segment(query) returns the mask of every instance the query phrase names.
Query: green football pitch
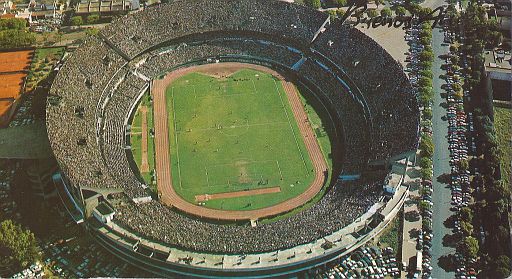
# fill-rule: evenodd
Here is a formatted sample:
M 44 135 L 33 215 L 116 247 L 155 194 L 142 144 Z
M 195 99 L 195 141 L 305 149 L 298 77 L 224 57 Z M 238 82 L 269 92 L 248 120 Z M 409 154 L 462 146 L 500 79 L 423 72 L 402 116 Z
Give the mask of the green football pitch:
M 166 90 L 166 98 L 168 115 L 171 168 L 174 189 L 183 199 L 196 204 L 196 196 L 200 195 L 242 191 L 274 187 L 280 187 L 280 192 L 232 198 L 215 199 L 204 201 L 204 206 L 217 209 L 234 210 L 250 210 L 262 208 L 277 204 L 298 195 L 309 187 L 314 178 L 313 167 L 286 95 L 280 81 L 271 75 L 253 70 L 245 69 L 235 73 L 228 78 L 218 79 L 214 77 L 198 73 L 188 74 L 172 82 Z

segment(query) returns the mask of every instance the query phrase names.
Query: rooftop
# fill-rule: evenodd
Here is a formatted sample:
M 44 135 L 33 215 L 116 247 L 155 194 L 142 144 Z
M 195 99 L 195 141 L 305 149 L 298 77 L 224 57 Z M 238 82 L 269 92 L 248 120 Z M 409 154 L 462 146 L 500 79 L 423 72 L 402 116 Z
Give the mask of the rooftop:
M 104 215 L 108 215 L 114 213 L 114 210 L 108 205 L 104 202 L 101 202 L 96 208 L 96 209 L 100 214 Z

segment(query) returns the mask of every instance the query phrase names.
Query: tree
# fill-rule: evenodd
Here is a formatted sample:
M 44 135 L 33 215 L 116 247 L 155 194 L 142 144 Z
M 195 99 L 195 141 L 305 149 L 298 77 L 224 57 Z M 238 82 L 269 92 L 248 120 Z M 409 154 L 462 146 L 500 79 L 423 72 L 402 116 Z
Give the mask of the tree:
M 453 65 L 457 65 L 459 62 L 459 57 L 456 55 L 454 55 L 450 57 L 450 61 Z
M 426 107 L 430 106 L 432 103 L 432 98 L 426 94 L 420 94 L 419 99 L 419 103 L 420 101 L 421 106 Z
M 423 119 L 426 120 L 431 120 L 433 116 L 432 109 L 428 107 L 426 108 L 424 108 L 423 113 Z
M 381 16 L 384 17 L 390 17 L 392 16 L 392 12 L 390 8 L 386 7 L 382 9 L 381 12 Z
M 434 90 L 433 92 L 432 87 L 426 86 L 422 86 L 424 87 L 419 87 L 419 89 L 418 89 L 421 95 L 423 95 L 430 99 L 433 99 L 434 97 Z
M 422 45 L 427 46 L 425 45 L 430 45 L 431 43 L 431 38 L 429 37 L 420 37 L 419 41 Z
M 10 29 L 8 30 L 0 31 L 0 48 L 16 48 L 29 46 L 35 43 L 36 39 L 33 33 L 24 30 Z
M 461 229 L 462 233 L 466 236 L 470 236 L 472 234 L 473 230 L 473 225 L 470 223 L 465 221 L 461 221 L 460 224 Z
M 368 11 L 367 9 L 367 13 L 366 11 L 368 17 L 371 18 L 377 17 L 378 15 L 378 13 L 376 9 L 369 9 Z
M 431 79 L 433 78 L 433 74 L 431 70 L 429 69 L 424 69 L 419 72 L 419 73 L 422 77 L 426 77 Z
M 432 36 L 432 32 L 431 29 L 421 29 L 419 33 L 419 37 L 421 38 L 426 37 L 430 37 Z
M 505 255 L 502 255 L 497 258 L 495 262 L 496 270 L 496 277 L 499 278 L 506 278 L 510 275 L 511 271 L 512 263 L 510 259 L 510 258 Z
M 463 96 L 463 91 L 462 90 L 454 92 L 454 97 L 459 100 L 462 100 L 464 95 Z
M 430 204 L 425 201 L 420 201 L 418 205 L 419 209 L 423 212 L 431 208 Z
M 27 25 L 27 21 L 25 19 L 19 18 L 11 18 L 7 19 L 0 19 L 0 30 L 7 30 L 12 29 L 17 30 L 21 30 L 25 29 Z
M 418 86 L 423 87 L 430 87 L 428 88 L 432 87 L 432 79 L 431 79 L 427 77 L 420 77 L 418 80 Z
M 306 0 L 305 3 L 307 5 L 315 9 L 317 9 L 321 8 L 321 1 L 319 0 Z
M 338 17 L 340 18 L 344 17 L 343 16 L 346 12 L 345 10 L 340 8 L 339 10 L 338 8 L 336 12 Z
M 95 13 L 96 14 L 92 14 L 88 16 L 87 17 L 87 23 L 92 24 L 94 24 L 98 22 L 100 18 L 100 15 Z
M 432 63 L 434 62 L 430 61 L 420 61 L 419 63 L 420 67 L 426 69 L 426 68 L 430 68 L 432 67 Z
M 331 20 L 335 19 L 337 16 L 337 12 L 334 10 L 328 10 L 327 13 L 328 13 Z
M 337 7 L 342 7 L 347 6 L 347 0 L 336 0 Z
M 417 15 L 421 12 L 420 11 L 422 8 L 419 4 L 413 3 L 409 3 L 404 7 L 413 15 Z
M 386 3 L 384 1 L 384 0 L 374 0 L 375 3 L 378 9 L 379 5 Z
M 434 146 L 433 142 L 431 138 L 427 136 L 422 136 L 419 148 L 421 152 L 421 156 L 431 158 L 433 154 L 434 150 Z
M 421 8 L 417 11 L 417 15 L 421 18 L 421 17 L 425 17 L 432 12 L 432 9 L 427 7 L 423 8 Z M 426 25 L 425 23 L 424 25 Z
M 71 24 L 75 26 L 79 26 L 83 25 L 83 20 L 81 16 L 75 16 L 71 18 Z
M 463 207 L 460 211 L 460 215 L 462 220 L 468 222 L 472 222 L 473 218 L 473 214 L 472 210 L 468 207 Z
M 503 42 L 503 35 L 501 32 L 497 31 L 493 31 L 488 33 L 487 40 L 488 46 L 493 48 L 498 46 L 499 45 Z
M 453 85 L 452 83 L 452 88 L 455 92 L 462 91 L 462 86 L 458 83 L 454 83 Z
M 501 266 L 496 268 L 495 272 L 494 272 L 496 277 L 494 278 L 508 278 L 511 273 L 510 266 Z
M 422 226 L 424 230 L 430 231 L 431 229 L 431 225 L 432 225 L 431 221 L 425 218 L 425 219 L 422 220 Z
M 93 28 L 89 28 L 85 31 L 86 33 L 87 34 L 91 36 L 97 36 L 99 32 L 99 29 Z
M 424 50 L 420 53 L 419 58 L 422 61 L 432 61 L 434 57 L 434 56 L 433 52 Z
M 468 170 L 469 168 L 469 163 L 468 159 L 463 159 L 459 161 L 459 168 L 464 171 Z
M 430 158 L 426 157 L 422 157 L 420 160 L 419 165 L 421 168 L 430 168 L 432 165 L 432 160 Z
M 420 169 L 420 175 L 423 180 L 431 180 L 432 178 L 432 169 L 430 168 L 424 168 Z
M 479 247 L 478 240 L 475 238 L 471 236 L 466 236 L 462 242 L 461 247 L 461 248 L 465 255 L 470 258 L 476 258 L 477 254 L 478 256 Z
M 405 16 L 405 15 L 407 11 L 403 6 L 400 6 L 395 9 L 395 13 L 400 16 Z
M 33 233 L 27 230 L 25 230 L 19 225 L 10 220 L 4 220 L 0 225 L 0 264 L 6 264 L 18 267 L 26 267 L 39 259 L 38 249 L 35 237 Z
M 414 222 L 420 220 L 420 215 L 418 211 L 414 210 L 415 211 L 409 211 L 404 214 L 405 219 L 411 222 Z

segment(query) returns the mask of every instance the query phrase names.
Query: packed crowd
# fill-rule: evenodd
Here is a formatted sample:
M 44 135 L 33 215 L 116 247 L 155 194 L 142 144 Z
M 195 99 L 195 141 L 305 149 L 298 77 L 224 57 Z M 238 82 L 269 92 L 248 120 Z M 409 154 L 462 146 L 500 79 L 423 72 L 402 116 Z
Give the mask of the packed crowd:
M 90 187 L 105 187 L 105 185 L 114 185 L 102 163 L 96 136 L 97 105 L 103 89 L 108 83 L 115 72 L 126 62 L 103 42 L 95 37 L 89 37 L 87 42 L 72 55 L 61 69 L 51 88 L 47 110 L 47 127 L 53 150 L 67 176 L 78 185 L 86 185 Z
M 287 67 L 298 76 L 309 81 L 331 104 L 342 123 L 345 148 L 345 171 L 359 173 L 374 153 L 380 158 L 412 149 L 416 139 L 416 103 L 407 95 L 409 86 L 396 71 L 402 72 L 382 49 L 380 57 L 372 51 L 379 46 L 358 31 L 344 30 L 343 41 L 355 41 L 331 46 L 319 47 L 340 34 L 325 32 L 314 47 L 346 70 L 365 95 L 367 102 L 335 72 L 315 57 L 304 59 L 304 55 L 316 56 L 308 51 L 301 53 L 294 48 L 270 42 L 275 40 L 282 43 L 290 38 L 307 38 L 310 42 L 326 18 L 302 7 L 282 2 L 261 0 L 253 1 L 216 1 L 175 1 L 173 5 L 163 5 L 129 16 L 105 29 L 100 37 L 92 37 L 68 59 L 53 84 L 50 94 L 56 101 L 50 101 L 47 111 L 48 130 L 53 149 L 63 171 L 74 185 L 92 188 L 119 188 L 130 200 L 147 195 L 144 186 L 132 171 L 126 153 L 129 147 L 125 137 L 129 131 L 126 121 L 147 82 L 145 78 L 153 78 L 172 68 L 201 59 L 224 60 L 230 57 L 256 61 L 265 60 Z M 382 178 L 367 182 L 361 181 L 335 185 L 312 207 L 286 219 L 252 228 L 247 226 L 224 226 L 190 218 L 154 201 L 143 204 L 116 203 L 116 222 L 149 238 L 177 245 L 188 249 L 223 253 L 268 251 L 290 247 L 320 238 L 351 223 L 379 199 L 382 187 Z M 189 34 L 224 30 L 233 30 L 257 32 L 259 40 L 237 37 L 233 31 L 225 39 L 220 39 L 221 32 L 216 32 L 217 40 L 162 45 L 161 43 Z M 365 112 L 367 106 L 371 108 L 378 131 L 368 137 L 368 116 Z M 370 67 L 389 66 L 385 74 Z M 338 60 L 340 55 L 349 56 L 352 60 Z M 192 11 L 206 11 L 196 17 Z M 376 62 L 365 57 L 376 57 Z M 112 48 L 102 40 L 110 41 Z M 366 50 L 365 43 L 373 47 Z M 172 21 L 162 24 L 161 20 Z M 182 231 L 195 232 L 186 234 Z
M 247 226 L 227 226 L 186 217 L 178 212 L 155 201 L 137 205 L 118 203 L 114 222 L 129 230 L 134 231 L 149 239 L 172 244 L 186 249 L 218 253 L 265 252 L 292 247 L 319 239 L 351 223 L 369 209 L 381 197 L 383 178 L 364 182 L 353 182 L 336 185 L 318 202 L 310 208 L 290 217 L 267 224 L 261 224 L 256 227 Z
M 132 98 L 129 98 L 122 94 L 115 94 L 112 98 L 107 106 L 105 117 L 105 125 L 102 144 L 102 150 L 106 165 L 110 166 L 110 173 L 115 179 L 118 185 L 124 185 L 124 193 L 133 198 L 147 196 L 139 180 L 133 171 L 128 160 L 127 152 L 126 135 L 129 131 L 126 127 L 124 122 L 130 110 L 130 106 L 136 101 Z M 133 89 L 136 92 L 141 92 L 141 88 Z
M 249 59 L 259 59 L 264 61 L 269 60 L 273 63 L 278 63 L 291 68 L 295 63 L 301 59 L 301 53 L 291 51 L 285 46 L 278 45 L 274 43 L 246 38 L 228 38 L 224 39 L 217 39 L 212 41 L 198 42 L 187 44 L 182 44 L 162 50 L 151 52 L 143 56 L 141 62 L 137 63 L 137 71 L 149 78 L 153 78 L 166 73 L 178 66 L 186 64 L 229 56 L 246 57 Z
M 282 38 L 303 45 L 311 42 L 324 23 L 328 20 L 327 14 L 312 10 L 304 6 L 278 1 L 256 0 L 214 0 L 206 1 L 202 0 L 186 1 L 173 1 L 172 5 L 160 5 L 148 8 L 143 12 L 121 18 L 105 28 L 100 34 L 129 57 L 133 58 L 152 47 L 174 39 L 193 34 L 220 31 L 226 33 L 233 32 L 237 33 L 241 32 L 262 33 L 268 36 Z
M 418 140 L 419 112 L 416 97 L 413 92 L 410 84 L 400 65 L 377 43 L 356 28 L 334 22 L 325 32 L 320 35 L 313 45 L 313 49 L 319 52 L 341 69 L 363 94 L 363 103 L 369 107 L 371 122 L 373 129 L 373 145 L 371 151 L 372 159 L 383 159 L 388 158 L 392 155 L 414 150 Z
M 370 143 L 368 135 L 369 128 L 368 128 L 363 109 L 348 92 L 350 88 L 344 86 L 342 82 L 336 78 L 334 74 L 326 74 L 326 70 L 316 62 L 309 59 L 300 67 L 299 72 L 307 79 L 314 84 L 324 96 L 325 99 L 329 101 L 340 119 L 339 125 L 342 127 L 344 142 L 341 143 L 346 151 L 344 155 L 344 169 L 346 172 L 359 171 L 368 160 L 369 156 L 368 151 Z

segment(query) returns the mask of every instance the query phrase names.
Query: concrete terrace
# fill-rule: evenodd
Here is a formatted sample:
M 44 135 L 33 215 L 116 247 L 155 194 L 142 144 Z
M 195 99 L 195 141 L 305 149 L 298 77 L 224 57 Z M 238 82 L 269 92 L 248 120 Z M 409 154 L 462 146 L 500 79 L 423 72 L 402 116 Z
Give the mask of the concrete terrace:
M 363 245 L 381 232 L 399 212 L 409 192 L 407 186 L 399 185 L 395 194 L 388 202 L 381 201 L 375 205 L 353 223 L 340 230 L 313 242 L 288 249 L 264 253 L 244 255 L 217 255 L 187 251 L 153 242 L 143 238 L 121 227 L 114 223 L 110 223 L 98 229 L 98 232 L 119 243 L 131 249 L 140 244 L 168 255 L 166 262 L 181 265 L 185 264 L 183 259 L 191 259 L 186 264 L 191 267 L 218 269 L 255 269 L 297 264 L 305 260 L 332 254 L 331 260 L 347 254 Z M 369 223 L 370 217 L 380 210 L 385 217 L 383 221 L 374 229 L 367 233 L 361 232 Z M 332 248 L 324 249 L 325 242 L 333 243 Z

